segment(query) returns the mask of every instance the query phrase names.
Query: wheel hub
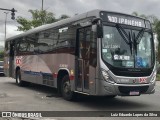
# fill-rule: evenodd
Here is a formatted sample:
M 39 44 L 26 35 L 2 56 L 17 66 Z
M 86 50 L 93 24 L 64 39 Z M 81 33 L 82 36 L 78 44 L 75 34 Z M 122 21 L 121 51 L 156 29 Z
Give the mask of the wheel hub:
M 70 94 L 71 90 L 71 87 L 69 82 L 66 82 L 64 85 L 64 91 L 66 94 Z

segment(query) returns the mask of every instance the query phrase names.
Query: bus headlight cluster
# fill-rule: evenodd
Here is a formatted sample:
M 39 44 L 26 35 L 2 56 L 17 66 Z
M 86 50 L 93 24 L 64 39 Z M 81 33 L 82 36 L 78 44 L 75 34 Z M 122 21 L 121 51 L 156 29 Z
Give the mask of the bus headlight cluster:
M 114 83 L 113 79 L 109 76 L 108 72 L 102 69 L 101 73 L 102 71 L 102 75 L 105 80 L 106 81 L 112 83 Z

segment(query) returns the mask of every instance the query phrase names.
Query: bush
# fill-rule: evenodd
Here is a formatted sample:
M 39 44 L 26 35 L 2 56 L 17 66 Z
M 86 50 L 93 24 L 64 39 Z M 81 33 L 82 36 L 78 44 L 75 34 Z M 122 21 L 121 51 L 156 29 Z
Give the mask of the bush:
M 0 51 L 0 61 L 3 61 L 4 55 L 4 51 Z

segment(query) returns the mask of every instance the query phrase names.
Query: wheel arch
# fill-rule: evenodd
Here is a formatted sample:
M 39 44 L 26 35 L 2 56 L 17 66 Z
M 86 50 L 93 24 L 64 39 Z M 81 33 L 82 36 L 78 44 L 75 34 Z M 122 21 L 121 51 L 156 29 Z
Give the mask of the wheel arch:
M 67 69 L 59 69 L 57 76 L 57 88 L 60 93 L 61 86 L 62 80 L 62 78 L 66 75 L 70 76 L 69 75 L 69 70 Z

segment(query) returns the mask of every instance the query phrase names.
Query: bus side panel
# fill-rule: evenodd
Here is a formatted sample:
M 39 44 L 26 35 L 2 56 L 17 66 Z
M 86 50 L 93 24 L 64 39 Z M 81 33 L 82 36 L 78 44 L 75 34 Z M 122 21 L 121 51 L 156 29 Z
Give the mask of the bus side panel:
M 37 72 L 41 73 L 41 76 L 43 76 L 39 79 L 37 79 L 37 83 L 39 84 L 43 84 L 48 86 L 57 87 L 57 76 L 58 72 L 60 69 L 64 69 L 68 71 L 68 72 L 70 76 L 70 71 L 74 72 L 74 68 L 75 60 L 74 62 L 75 58 L 74 55 L 61 53 L 59 54 L 44 54 L 38 55 L 39 57 L 38 56 L 37 68 Z M 71 80 L 72 88 L 73 90 L 74 88 L 74 84 L 73 80 Z
M 74 71 L 75 65 L 74 67 L 75 61 L 75 56 L 70 54 L 66 54 L 62 53 L 59 54 L 46 54 L 32 55 L 20 56 L 16 56 L 15 61 L 15 66 L 19 66 L 21 70 L 21 76 L 22 80 L 27 81 L 33 83 L 35 83 L 49 86 L 53 87 L 57 87 L 57 77 L 53 75 L 57 75 L 59 70 L 61 69 L 65 69 L 69 71 L 69 75 L 71 69 L 74 77 Z M 74 89 L 74 82 L 72 79 L 71 83 L 72 85 L 72 89 Z
M 37 59 L 38 59 L 37 55 L 27 55 L 25 56 L 16 56 L 15 61 L 15 65 L 16 67 L 20 67 L 21 73 L 21 78 L 22 80 L 34 83 L 36 83 L 37 73 L 36 75 L 37 71 Z M 15 69 L 16 71 L 16 68 Z

